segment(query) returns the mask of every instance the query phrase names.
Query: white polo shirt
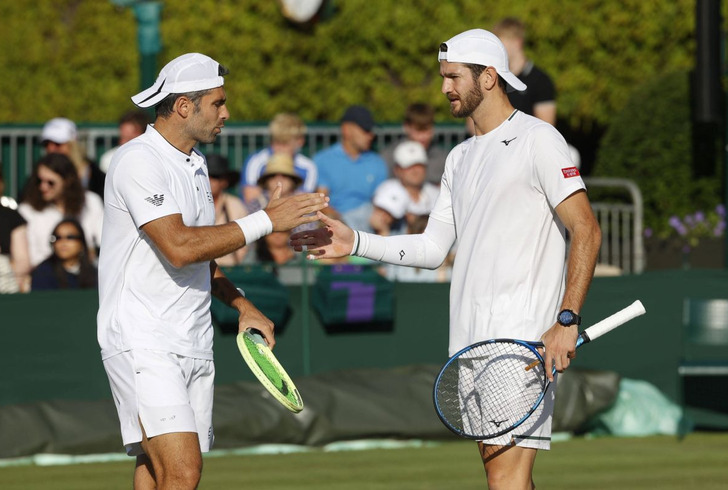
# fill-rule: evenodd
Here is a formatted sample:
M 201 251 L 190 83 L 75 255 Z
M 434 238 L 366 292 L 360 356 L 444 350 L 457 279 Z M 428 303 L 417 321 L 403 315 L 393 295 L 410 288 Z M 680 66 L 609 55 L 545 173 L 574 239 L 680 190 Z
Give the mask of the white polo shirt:
M 452 274 L 450 297 L 450 355 L 477 341 L 500 337 L 536 340 L 555 322 L 565 286 L 565 229 L 555 213 L 555 207 L 569 196 L 585 186 L 572 162 L 567 144 L 557 130 L 543 121 L 516 111 L 497 128 L 484 135 L 470 138 L 454 148 L 448 156 L 439 196 L 430 217 L 455 225 L 458 247 Z
M 209 261 L 178 268 L 173 267 L 140 229 L 144 224 L 167 215 L 180 214 L 186 226 L 214 225 L 214 206 L 204 157 L 195 150 L 187 155 L 173 147 L 150 124 L 144 134 L 124 145 L 114 155 L 105 183 L 105 210 L 99 266 L 99 287 L 98 338 L 103 360 L 128 349 L 154 349 L 202 359 L 212 359 L 213 332 L 210 312 L 211 290 Z

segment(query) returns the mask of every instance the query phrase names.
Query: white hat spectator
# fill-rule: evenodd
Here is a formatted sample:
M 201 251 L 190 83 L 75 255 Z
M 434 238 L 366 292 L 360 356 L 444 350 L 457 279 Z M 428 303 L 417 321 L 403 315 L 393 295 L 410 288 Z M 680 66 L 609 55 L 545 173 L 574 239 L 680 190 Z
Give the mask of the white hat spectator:
M 77 128 L 74 122 L 66 118 L 58 117 L 50 120 L 44 125 L 41 136 L 41 141 L 45 142 L 50 141 L 54 143 L 61 144 L 67 143 L 77 139 Z
M 394 151 L 393 158 L 396 165 L 403 168 L 408 168 L 413 165 L 420 164 L 427 165 L 427 151 L 421 143 L 414 141 L 405 141 L 396 146 Z
M 212 89 L 223 86 L 224 82 L 223 76 L 229 71 L 210 57 L 199 53 L 187 53 L 176 58 L 163 67 L 153 85 L 131 98 L 136 105 L 143 108 L 155 106 L 170 94 L 180 94 Z
M 405 215 L 410 200 L 409 195 L 404 187 L 397 180 L 391 179 L 384 182 L 377 187 L 373 199 L 373 204 L 387 212 L 396 220 L 402 219 Z

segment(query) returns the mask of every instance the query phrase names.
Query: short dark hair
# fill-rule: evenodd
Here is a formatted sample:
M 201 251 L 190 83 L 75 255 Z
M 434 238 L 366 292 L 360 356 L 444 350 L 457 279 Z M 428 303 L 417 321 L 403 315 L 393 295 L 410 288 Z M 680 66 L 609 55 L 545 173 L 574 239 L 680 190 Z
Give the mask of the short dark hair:
M 434 125 L 435 115 L 435 110 L 431 105 L 419 102 L 417 103 L 412 103 L 407 107 L 404 118 L 404 122 L 406 125 L 414 127 L 421 130 L 428 129 Z
M 151 122 L 149 116 L 146 111 L 140 110 L 132 110 L 123 114 L 117 123 L 120 125 L 128 123 L 132 124 L 138 128 L 143 132 L 148 124 Z
M 195 110 L 199 110 L 201 98 L 213 91 L 211 89 L 179 94 L 170 94 L 163 99 L 160 103 L 155 106 L 156 117 L 168 118 L 173 112 L 176 101 L 181 97 L 186 97 L 194 104 Z

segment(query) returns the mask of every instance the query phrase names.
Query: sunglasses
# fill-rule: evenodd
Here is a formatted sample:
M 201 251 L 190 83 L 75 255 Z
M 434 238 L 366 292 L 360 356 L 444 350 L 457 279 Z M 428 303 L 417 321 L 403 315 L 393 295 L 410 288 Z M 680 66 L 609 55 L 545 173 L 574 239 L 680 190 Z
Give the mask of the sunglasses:
M 74 235 L 76 234 L 68 235 L 61 235 L 53 234 L 50 238 L 50 243 L 55 243 L 62 240 L 80 240 L 83 238 L 79 235 Z
M 54 180 L 45 179 L 37 178 L 37 182 L 39 186 L 40 184 L 44 183 L 48 185 L 48 186 L 52 188 L 56 186 L 58 182 Z

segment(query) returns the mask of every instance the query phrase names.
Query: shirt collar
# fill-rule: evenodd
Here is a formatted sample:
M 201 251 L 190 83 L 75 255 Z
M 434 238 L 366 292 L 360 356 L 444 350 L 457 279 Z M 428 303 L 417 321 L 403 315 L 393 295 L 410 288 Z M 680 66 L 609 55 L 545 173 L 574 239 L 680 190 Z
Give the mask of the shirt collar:
M 154 147 L 163 153 L 169 160 L 193 171 L 195 171 L 199 168 L 203 167 L 205 161 L 204 158 L 196 148 L 193 148 L 190 155 L 185 154 L 170 143 L 155 129 L 153 124 L 149 124 L 145 133 Z

